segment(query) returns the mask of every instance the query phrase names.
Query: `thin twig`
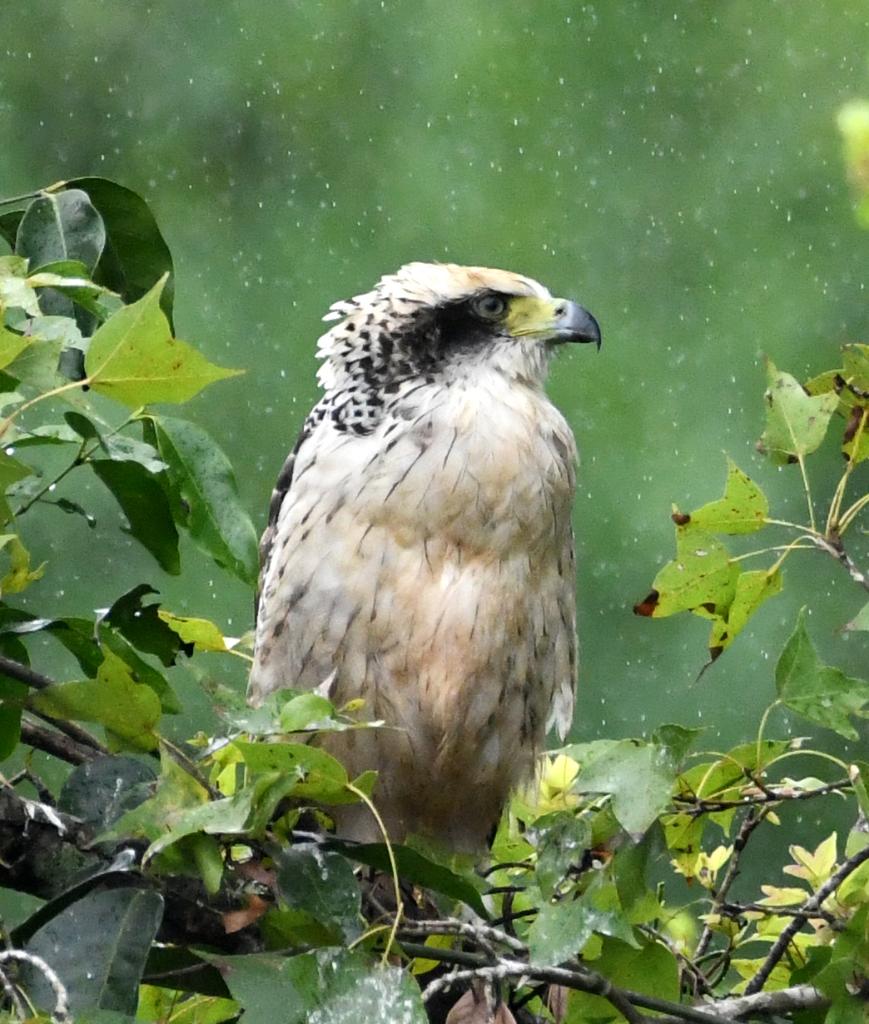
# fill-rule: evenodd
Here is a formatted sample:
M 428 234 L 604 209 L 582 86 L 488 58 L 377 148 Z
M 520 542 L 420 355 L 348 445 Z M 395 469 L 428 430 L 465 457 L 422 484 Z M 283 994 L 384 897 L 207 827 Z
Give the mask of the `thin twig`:
M 25 684 L 33 689 L 42 691 L 56 685 L 55 681 L 24 664 L 0 655 L 0 674 Z M 107 754 L 108 750 L 89 732 L 74 723 L 60 720 L 31 708 L 32 712 L 43 719 L 77 743 L 90 748 L 100 754 Z
M 460 935 L 477 940 L 483 939 L 488 942 L 494 942 L 503 944 L 513 951 L 522 954 L 527 953 L 527 948 L 524 943 L 501 930 L 491 926 L 478 923 L 463 922 L 457 919 L 450 918 L 441 920 L 406 922 L 401 929 L 402 934 L 420 936 L 426 936 L 436 934 L 451 934 Z
M 866 846 L 842 863 L 837 870 L 799 909 L 790 923 L 783 929 L 757 973 L 749 982 L 745 990 L 746 995 L 757 993 L 762 989 L 774 968 L 784 955 L 792 939 L 803 926 L 820 908 L 825 900 L 837 890 L 844 880 L 869 858 L 869 846 Z
M 853 788 L 850 779 L 844 779 L 812 789 L 796 791 L 770 788 L 765 792 L 735 800 L 717 800 L 681 795 L 674 797 L 675 802 L 692 805 L 690 813 L 714 813 L 725 810 L 783 802 L 805 800 Z
M 734 841 L 732 854 L 725 873 L 712 902 L 711 913 L 716 914 L 725 900 L 728 892 L 739 871 L 740 858 L 752 833 L 768 813 L 768 809 L 760 809 L 752 808 L 745 817 Z M 713 936 L 713 930 L 707 921 L 703 929 L 692 959 L 694 960 L 706 953 Z
M 761 913 L 771 916 L 793 917 L 801 912 L 800 908 L 771 906 L 760 903 L 747 903 L 743 904 L 724 902 L 718 907 L 719 912 L 728 917 L 740 917 L 748 913 Z M 831 926 L 842 925 L 838 918 L 829 912 L 819 908 L 813 917 L 822 919 Z
M 24 664 L 0 655 L 0 674 L 5 675 L 34 689 L 43 690 L 55 685 L 55 681 Z

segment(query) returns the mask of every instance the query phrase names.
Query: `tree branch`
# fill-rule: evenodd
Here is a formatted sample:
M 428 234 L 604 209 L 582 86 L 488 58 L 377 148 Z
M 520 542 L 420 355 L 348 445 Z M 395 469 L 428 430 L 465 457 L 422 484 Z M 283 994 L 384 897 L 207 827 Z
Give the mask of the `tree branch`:
M 824 901 L 838 889 L 839 885 L 863 863 L 869 859 L 869 846 L 866 846 L 841 864 L 835 873 L 799 909 L 790 923 L 786 926 L 777 939 L 761 967 L 745 988 L 745 995 L 751 995 L 760 991 L 776 965 L 784 955 L 792 939 L 803 926 L 821 907 Z
M 718 800 L 682 795 L 674 797 L 675 803 L 691 805 L 687 812 L 696 815 L 707 813 L 716 813 L 723 810 L 736 809 L 782 802 L 806 800 L 853 788 L 851 779 L 843 779 L 809 790 L 792 791 L 789 787 L 777 789 L 770 788 L 763 792 L 736 800 Z
M 101 755 L 98 752 L 61 733 L 37 724 L 23 720 L 21 724 L 21 738 L 23 742 L 37 749 L 75 765 L 81 764 L 92 760 Z
M 744 818 L 734 842 L 733 852 L 725 874 L 718 889 L 713 898 L 711 911 L 713 914 L 719 912 L 729 890 L 739 871 L 740 858 L 753 831 L 763 820 L 767 812 L 765 808 L 758 809 L 752 808 Z M 713 930 L 707 922 L 703 929 L 692 959 L 695 961 L 707 951 L 713 936 Z
M 57 684 L 52 679 L 22 663 L 0 655 L 0 674 L 22 683 L 35 690 L 44 690 Z M 31 711 L 76 742 L 92 749 L 100 754 L 107 754 L 108 750 L 89 732 L 72 722 L 62 721 L 36 711 Z

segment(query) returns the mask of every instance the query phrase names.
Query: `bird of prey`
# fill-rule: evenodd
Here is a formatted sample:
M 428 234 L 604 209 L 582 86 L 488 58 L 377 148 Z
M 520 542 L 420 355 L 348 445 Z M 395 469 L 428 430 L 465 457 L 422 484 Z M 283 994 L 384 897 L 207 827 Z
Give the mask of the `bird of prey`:
M 572 721 L 576 667 L 574 542 L 571 523 L 576 451 L 571 429 L 542 389 L 551 355 L 562 342 L 600 342 L 599 324 L 580 304 L 554 297 L 535 280 L 503 270 L 414 262 L 381 279 L 372 291 L 332 305 L 324 320 L 336 322 L 319 340 L 321 400 L 316 404 L 278 478 L 261 547 L 260 591 L 249 699 L 256 706 L 278 688 L 321 689 L 337 706 L 361 697 L 366 716 L 385 721 L 385 727 L 329 734 L 322 743 L 353 775 L 369 768 L 379 772 L 374 799 L 393 841 L 421 833 L 455 850 L 478 851 L 498 819 L 510 790 L 529 776 L 550 724 L 563 738 Z M 361 841 L 380 840 L 374 821 L 362 805 L 339 809 L 338 832 Z

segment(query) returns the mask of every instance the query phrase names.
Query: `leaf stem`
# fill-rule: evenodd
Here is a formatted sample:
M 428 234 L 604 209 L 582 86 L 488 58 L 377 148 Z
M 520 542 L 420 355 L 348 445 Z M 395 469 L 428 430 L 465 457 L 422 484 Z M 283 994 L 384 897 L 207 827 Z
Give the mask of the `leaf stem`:
M 838 529 L 840 536 L 844 533 L 856 517 L 869 502 L 869 493 L 862 496 L 849 507 L 839 520 Z
M 847 460 L 844 470 L 837 484 L 830 506 L 826 522 L 825 533 L 828 537 L 834 534 L 841 536 L 842 531 L 841 524 L 839 520 L 842 502 L 847 485 L 855 464 L 854 456 L 857 454 L 869 413 L 869 409 L 864 409 L 853 438 L 853 444 L 851 456 Z
M 0 440 L 18 416 L 33 406 L 47 399 L 52 398 L 71 390 L 87 386 L 90 382 L 90 378 L 84 378 L 83 380 L 71 381 L 42 393 L 18 406 L 12 413 L 0 422 Z
M 811 535 L 822 536 L 815 528 L 806 526 L 805 524 L 798 524 L 790 521 L 771 518 L 764 518 L 764 525 L 775 525 L 798 531 L 804 534 Z
M 743 820 L 734 842 L 733 851 L 724 876 L 718 889 L 713 896 L 711 910 L 712 915 L 720 912 L 729 891 L 739 871 L 740 858 L 753 831 L 764 819 L 769 812 L 769 807 L 753 807 Z M 706 953 L 713 937 L 713 928 L 706 922 L 692 958 L 694 960 Z
M 776 700 L 766 708 L 762 716 L 758 730 L 756 743 L 755 764 L 755 771 L 762 774 L 761 755 L 763 740 L 763 735 L 769 716 L 774 709 L 780 705 L 780 701 Z
M 352 793 L 364 803 L 374 818 L 383 838 L 389 860 L 393 883 L 394 895 L 396 903 L 396 911 L 395 916 L 382 957 L 382 964 L 386 964 L 397 934 L 403 912 L 403 905 L 401 897 L 400 882 L 393 847 L 384 823 L 373 801 L 358 787 L 348 780 L 344 785 L 347 790 Z
M 730 558 L 730 562 L 737 562 L 761 555 L 773 552 L 784 551 L 788 553 L 794 550 L 812 550 L 814 545 L 808 544 L 800 545 L 798 542 L 804 538 L 797 538 L 797 540 L 787 545 L 777 545 L 752 551 L 739 555 Z

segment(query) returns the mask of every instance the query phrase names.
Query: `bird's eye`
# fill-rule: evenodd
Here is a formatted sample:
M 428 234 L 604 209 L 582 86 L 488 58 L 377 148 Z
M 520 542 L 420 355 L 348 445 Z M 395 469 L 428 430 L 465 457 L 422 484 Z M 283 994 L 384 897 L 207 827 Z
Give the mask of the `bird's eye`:
M 477 315 L 487 320 L 496 320 L 500 318 L 506 310 L 507 306 L 506 300 L 498 294 L 489 293 L 476 297 L 472 302 L 472 308 Z

